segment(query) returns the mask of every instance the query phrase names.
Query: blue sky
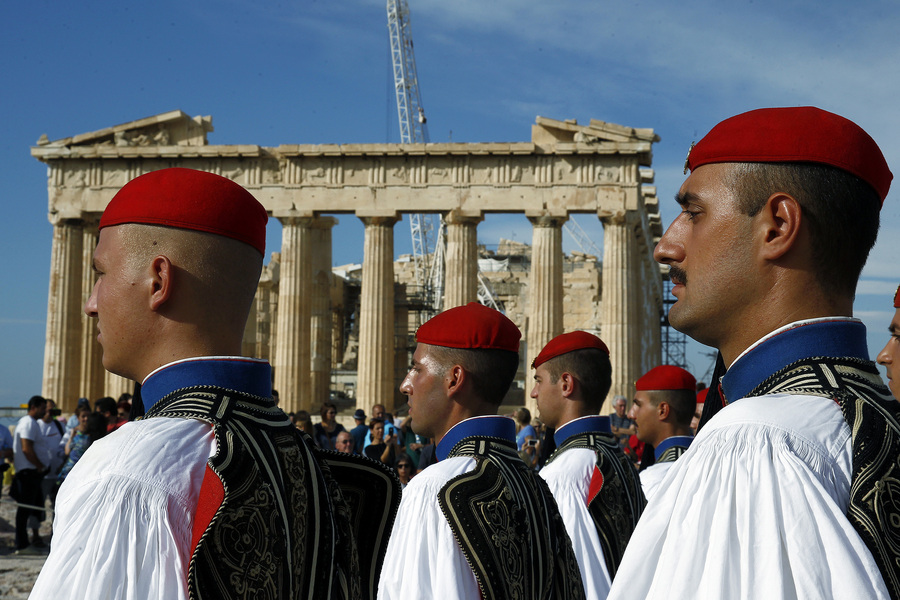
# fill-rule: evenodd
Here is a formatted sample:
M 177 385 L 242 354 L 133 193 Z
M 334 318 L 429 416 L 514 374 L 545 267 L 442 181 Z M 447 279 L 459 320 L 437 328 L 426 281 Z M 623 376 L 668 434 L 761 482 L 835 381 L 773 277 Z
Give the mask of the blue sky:
M 0 198 L 4 211 L 0 224 L 0 406 L 15 405 L 40 391 L 52 228 L 47 220 L 46 169 L 28 153 L 42 133 L 57 139 L 177 109 L 193 115 L 212 115 L 215 128 L 210 144 L 369 143 L 399 142 L 384 1 L 376 0 L 305 1 L 191 0 L 146 2 L 0 2 Z M 862 125 L 880 144 L 890 165 L 900 175 L 899 45 L 900 9 L 895 0 L 869 0 L 853 6 L 837 1 L 615 2 L 504 0 L 409 0 L 420 85 L 432 141 L 486 142 L 528 141 L 534 117 L 597 119 L 635 127 L 653 127 L 662 139 L 653 152 L 664 226 L 678 213 L 673 197 L 683 179 L 682 168 L 687 147 L 725 117 L 762 106 L 815 105 L 844 115 Z M 869 327 L 869 346 L 873 356 L 885 342 L 893 292 L 900 279 L 896 258 L 900 233 L 900 192 L 893 190 L 884 205 L 881 234 L 863 276 L 855 309 Z M 531 243 L 530 224 L 522 217 L 491 216 L 479 227 L 479 242 L 495 245 L 501 236 Z M 335 232 L 335 264 L 362 260 L 361 226 L 354 217 L 342 216 Z M 701 377 L 709 365 L 701 347 L 691 345 L 691 369 Z M 408 229 L 396 226 L 396 254 L 410 252 Z M 601 228 L 594 218 L 579 216 L 577 222 L 600 242 Z M 270 234 L 270 251 L 277 251 L 280 237 L 275 223 Z M 567 238 L 566 250 L 578 248 Z

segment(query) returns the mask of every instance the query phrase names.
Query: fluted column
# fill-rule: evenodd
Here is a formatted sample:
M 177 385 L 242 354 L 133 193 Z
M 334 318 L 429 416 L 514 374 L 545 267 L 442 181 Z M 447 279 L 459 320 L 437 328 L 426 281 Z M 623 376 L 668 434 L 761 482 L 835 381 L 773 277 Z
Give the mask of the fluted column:
M 334 217 L 319 217 L 314 220 L 311 230 L 312 272 L 311 329 L 311 385 L 312 403 L 314 407 L 328 399 L 331 380 L 332 350 L 331 280 L 332 276 L 332 229 L 338 222 Z
M 526 369 L 526 382 L 530 381 L 530 367 L 534 358 L 551 339 L 563 332 L 563 273 L 562 226 L 568 218 L 564 216 L 528 217 L 533 226 L 533 238 L 530 281 L 531 298 L 527 336 Z M 526 406 L 534 413 L 537 407 L 534 400 L 526 394 Z
M 312 259 L 310 249 L 310 226 L 313 219 L 302 217 L 281 217 L 282 227 L 282 242 L 276 333 L 276 350 L 273 363 L 274 377 L 274 386 L 279 392 L 281 407 L 287 412 L 311 409 L 310 374 L 310 347 L 311 283 Z
M 639 264 L 636 259 L 635 224 L 631 215 L 618 214 L 612 217 L 603 218 L 604 232 L 604 250 L 602 280 L 601 337 L 609 348 L 612 367 L 612 385 L 601 414 L 612 413 L 611 398 L 617 395 L 623 395 L 630 400 L 634 392 L 634 381 L 641 375 L 638 357 L 640 356 L 639 337 L 635 335 L 640 319 L 639 282 L 635 281 L 635 269 Z
M 82 309 L 81 319 L 80 391 L 80 396 L 86 397 L 93 402 L 104 394 L 105 371 L 102 364 L 102 349 L 97 338 L 98 334 L 97 319 L 87 316 Z M 92 268 L 93 254 L 98 241 L 98 220 L 85 220 L 82 235 L 82 264 L 81 305 L 84 306 L 91 294 L 96 280 L 96 275 Z
M 444 310 L 463 305 L 477 300 L 478 283 L 477 278 L 478 269 L 477 236 L 477 225 L 483 220 L 483 216 L 462 216 L 455 211 L 451 211 L 445 218 L 447 236 L 445 280 L 445 292 L 443 306 Z
M 43 369 L 42 395 L 55 401 L 63 411 L 71 411 L 75 408 L 80 389 L 81 363 L 80 359 L 82 326 L 81 318 L 83 242 L 83 221 L 68 219 L 50 219 L 54 227 L 53 232 L 44 362 Z
M 358 359 L 357 405 L 371 415 L 372 406 L 380 403 L 390 408 L 393 404 L 395 382 L 393 377 L 394 361 L 394 318 L 393 227 L 399 218 L 392 217 L 360 217 L 365 225 L 364 256 L 360 302 L 360 323 Z
M 134 381 L 109 372 L 105 370 L 104 377 L 104 396 L 108 396 L 117 400 L 124 393 L 133 393 L 134 389 Z

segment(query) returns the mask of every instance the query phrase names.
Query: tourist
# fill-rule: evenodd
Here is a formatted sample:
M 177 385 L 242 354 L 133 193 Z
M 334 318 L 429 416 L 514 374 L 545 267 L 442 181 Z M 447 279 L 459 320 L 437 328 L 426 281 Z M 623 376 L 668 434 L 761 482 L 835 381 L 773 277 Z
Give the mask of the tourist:
M 47 400 L 40 396 L 34 396 L 29 399 L 27 406 L 27 414 L 20 419 L 15 428 L 13 445 L 15 474 L 9 493 L 18 503 L 33 506 L 42 506 L 42 480 L 45 472 L 49 469 L 49 465 L 41 460 L 37 452 L 37 445 L 41 436 L 39 421 L 44 417 L 47 409 Z M 16 511 L 15 522 L 16 554 L 38 554 L 42 552 L 40 544 L 32 544 L 28 536 L 29 519 L 39 519 L 42 511 L 36 509 L 19 506 Z M 41 541 L 36 528 L 32 525 L 34 542 Z
M 336 451 L 348 454 L 354 454 L 354 446 L 352 436 L 346 430 L 340 432 L 337 436 L 335 442 L 335 449 Z
M 380 443 L 370 443 L 364 450 L 364 455 L 369 458 L 379 461 L 391 467 L 394 467 L 397 459 L 400 455 L 402 451 L 396 433 L 386 433 L 384 421 L 379 418 L 372 418 L 370 421 L 370 435 L 372 440 L 381 440 Z
M 343 426 L 336 421 L 337 410 L 336 405 L 330 402 L 324 402 L 321 407 L 320 411 L 321 421 L 313 426 L 315 441 L 320 448 L 331 450 L 335 449 L 335 441 L 339 433 L 346 430 Z

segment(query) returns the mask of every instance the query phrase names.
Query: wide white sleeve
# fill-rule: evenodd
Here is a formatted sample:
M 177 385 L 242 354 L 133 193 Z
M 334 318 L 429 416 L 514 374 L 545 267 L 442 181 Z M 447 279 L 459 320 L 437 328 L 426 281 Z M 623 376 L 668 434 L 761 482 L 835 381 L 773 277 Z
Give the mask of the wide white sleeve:
M 187 598 L 187 575 L 194 513 L 207 460 L 216 447 L 210 425 L 198 421 L 160 418 L 127 424 L 92 445 L 71 471 L 58 494 L 51 552 L 31 593 L 30 599 L 88 600 L 179 600 Z
M 560 455 L 539 471 L 539 475 L 545 479 L 559 509 L 579 565 L 587 600 L 604 600 L 608 595 L 611 583 L 603 551 L 596 528 L 587 506 L 586 499 L 596 461 L 596 453 L 589 449 L 570 449 Z
M 470 471 L 476 462 L 470 458 L 459 457 L 447 459 L 429 467 L 414 477 L 403 491 L 395 529 L 389 542 L 379 582 L 378 600 L 466 600 L 481 597 L 475 577 L 455 539 L 438 503 L 438 493 L 445 483 L 454 476 Z
M 667 462 L 665 463 L 656 463 L 644 469 L 639 473 L 639 477 L 643 492 L 648 503 L 654 495 L 658 486 L 659 486 L 673 463 Z
M 808 396 L 773 395 L 741 399 L 722 410 L 699 434 L 688 451 L 672 465 L 643 514 L 627 548 L 610 593 L 610 600 L 691 598 L 696 599 L 751 598 L 889 598 L 874 559 L 846 517 L 851 471 L 850 433 L 837 404 L 827 399 Z

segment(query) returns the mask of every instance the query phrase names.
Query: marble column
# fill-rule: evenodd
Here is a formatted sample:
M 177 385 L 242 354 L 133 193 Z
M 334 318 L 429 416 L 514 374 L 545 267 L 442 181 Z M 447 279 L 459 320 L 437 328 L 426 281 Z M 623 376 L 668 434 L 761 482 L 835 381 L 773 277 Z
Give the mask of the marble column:
M 526 369 L 526 406 L 536 415 L 536 403 L 528 394 L 528 384 L 531 380 L 531 363 L 547 342 L 563 332 L 563 271 L 562 226 L 568 218 L 564 216 L 528 217 L 533 226 L 533 238 L 530 281 L 531 296 L 527 336 Z
M 357 406 L 370 415 L 374 404 L 382 404 L 391 409 L 395 390 L 394 371 L 394 350 L 395 346 L 394 317 L 393 228 L 398 219 L 397 216 L 380 216 L 376 217 L 360 217 L 365 225 L 364 254 L 360 303 L 357 399 Z
M 81 309 L 81 325 L 80 388 L 79 395 L 87 398 L 92 402 L 104 395 L 105 379 L 105 370 L 102 364 L 102 349 L 97 338 L 98 334 L 97 319 L 87 316 Z M 85 220 L 82 238 L 82 264 L 81 307 L 85 304 L 90 296 L 97 278 L 92 268 L 93 254 L 98 241 L 98 220 Z
M 332 352 L 331 280 L 332 276 L 332 229 L 338 222 L 334 217 L 319 217 L 314 220 L 311 230 L 312 273 L 311 326 L 311 385 L 312 403 L 314 408 L 328 399 L 331 382 Z
M 104 381 L 104 396 L 108 396 L 117 400 L 124 393 L 134 394 L 134 381 L 106 371 Z
M 639 337 L 635 336 L 635 323 L 640 323 L 639 300 L 639 282 L 635 282 L 635 270 L 639 264 L 636 258 L 635 222 L 633 214 L 620 214 L 602 218 L 604 229 L 604 250 L 602 280 L 601 323 L 601 337 L 609 348 L 612 367 L 612 386 L 600 414 L 607 414 L 613 412 L 611 400 L 616 395 L 623 395 L 631 401 L 634 391 L 634 381 L 641 375 L 638 361 L 634 358 L 640 356 Z
M 256 353 L 257 347 L 257 340 L 259 333 L 259 317 L 257 309 L 257 303 L 256 296 L 251 303 L 250 310 L 245 324 L 244 333 L 242 338 L 241 351 L 241 355 L 247 357 L 257 357 Z
M 82 303 L 83 224 L 79 219 L 60 219 L 55 217 L 50 219 L 53 224 L 53 232 L 42 388 L 41 395 L 54 400 L 64 412 L 72 412 L 76 406 L 80 391 L 81 363 Z
M 478 269 L 477 232 L 477 225 L 483 220 L 483 216 L 463 216 L 452 210 L 445 218 L 447 235 L 445 281 L 445 292 L 443 304 L 444 310 L 477 301 L 478 283 L 477 277 Z
M 301 217 L 279 217 L 283 227 L 276 332 L 276 348 L 273 365 L 274 375 L 274 386 L 279 392 L 281 408 L 286 412 L 301 410 L 310 411 L 312 407 L 310 387 L 310 311 L 312 259 L 310 249 L 310 226 L 313 218 Z

